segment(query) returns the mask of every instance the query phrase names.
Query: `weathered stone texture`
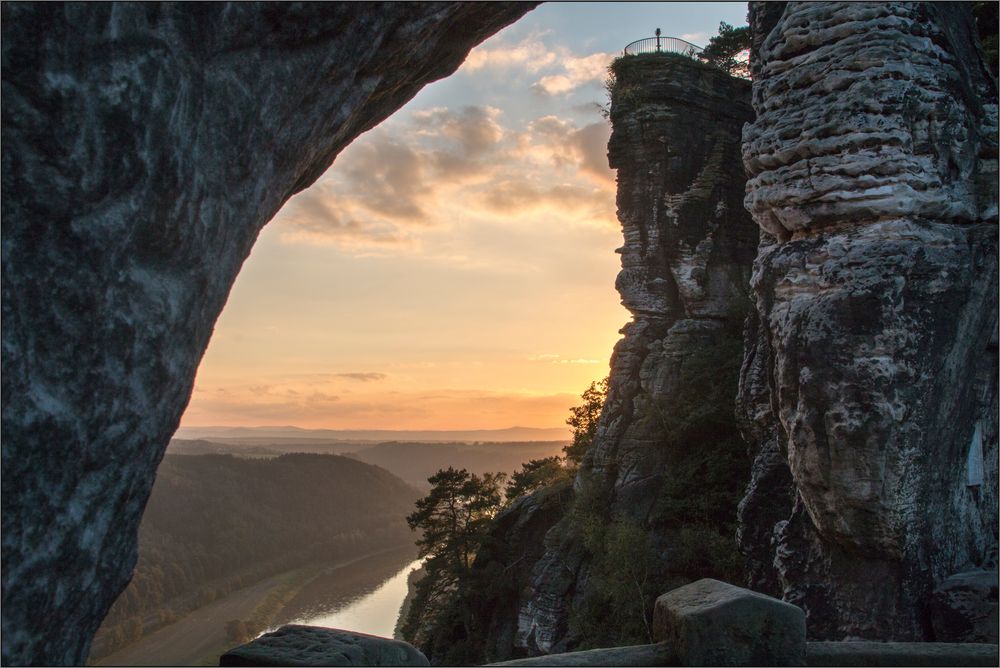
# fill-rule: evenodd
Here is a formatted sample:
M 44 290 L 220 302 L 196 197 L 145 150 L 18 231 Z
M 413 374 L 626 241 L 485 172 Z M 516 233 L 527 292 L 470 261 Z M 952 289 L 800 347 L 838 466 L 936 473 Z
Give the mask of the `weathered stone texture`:
M 414 647 L 406 642 L 344 630 L 298 625 L 286 625 L 276 631 L 264 634 L 255 640 L 232 649 L 220 657 L 219 666 L 430 666 L 427 658 Z
M 751 18 L 774 23 L 770 31 L 756 29 L 753 102 L 758 118 L 744 130 L 743 156 L 748 173 L 746 205 L 763 231 L 752 281 L 757 310 L 748 330 L 738 406 L 745 435 L 758 450 L 753 482 L 742 505 L 741 540 L 754 565 L 751 585 L 769 589 L 779 582 L 785 599 L 806 608 L 813 637 L 930 639 L 926 608 L 931 588 L 958 570 L 995 564 L 997 509 L 997 112 L 995 88 L 977 50 L 968 7 L 956 3 L 788 3 L 776 21 L 770 8 L 754 3 Z M 981 485 L 968 485 L 967 460 L 979 424 L 986 473 Z M 775 499 L 785 506 L 785 519 L 775 522 Z M 774 539 L 766 552 L 760 542 L 767 535 Z
M 931 606 L 931 617 L 935 638 L 939 641 L 962 643 L 988 643 L 997 644 L 1000 631 L 1000 616 L 998 612 L 998 572 L 994 570 L 976 570 L 956 574 L 941 582 L 933 592 Z
M 768 596 L 712 579 L 702 579 L 666 593 L 657 599 L 654 620 L 654 638 L 673 648 L 682 666 L 805 666 L 806 652 L 805 616 L 800 608 Z
M 311 184 L 354 137 L 382 121 L 427 83 L 455 71 L 471 47 L 531 9 L 532 3 L 355 3 L 307 4 L 5 3 L 2 8 L 2 173 L 3 594 L 2 651 L 4 664 L 82 664 L 93 632 L 130 576 L 136 557 L 136 531 L 157 465 L 187 403 L 197 367 L 233 281 L 261 228 L 291 195 Z
M 623 228 L 622 268 L 615 285 L 633 316 L 612 356 L 608 396 L 597 429 L 594 444 L 585 457 L 577 481 L 578 491 L 583 481 L 607 491 L 609 520 L 622 516 L 651 529 L 659 557 L 666 558 L 671 537 L 657 523 L 655 504 L 660 489 L 671 475 L 663 427 L 655 412 L 689 391 L 683 376 L 694 356 L 713 347 L 740 327 L 748 304 L 747 287 L 758 234 L 742 204 L 744 176 L 739 156 L 740 129 L 752 116 L 748 83 L 720 70 L 679 55 L 652 55 L 621 58 L 614 66 L 616 81 L 611 110 L 613 130 L 609 145 L 609 162 L 618 172 L 618 216 Z M 535 566 L 531 599 L 520 609 L 518 644 L 532 652 L 564 651 L 569 611 L 586 594 L 589 575 L 588 559 L 573 526 L 550 534 L 545 555 Z

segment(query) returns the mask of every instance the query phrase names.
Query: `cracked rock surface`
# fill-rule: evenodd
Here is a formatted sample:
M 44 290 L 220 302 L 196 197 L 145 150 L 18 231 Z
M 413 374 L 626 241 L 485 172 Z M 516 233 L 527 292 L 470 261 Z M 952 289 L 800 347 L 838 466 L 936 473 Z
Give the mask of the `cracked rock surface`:
M 778 592 L 807 611 L 809 633 L 816 638 L 931 639 L 926 609 L 932 589 L 957 571 L 997 568 L 997 111 L 995 86 L 977 49 L 971 14 L 963 4 L 895 3 L 787 3 L 778 17 L 773 6 L 752 3 L 755 120 L 744 129 L 743 157 L 748 173 L 746 204 L 763 232 L 751 283 L 757 305 L 746 334 L 746 353 L 738 403 L 744 434 L 757 450 L 753 479 L 742 507 L 741 541 L 753 564 L 751 586 Z M 970 478 L 970 459 L 983 461 L 983 479 Z

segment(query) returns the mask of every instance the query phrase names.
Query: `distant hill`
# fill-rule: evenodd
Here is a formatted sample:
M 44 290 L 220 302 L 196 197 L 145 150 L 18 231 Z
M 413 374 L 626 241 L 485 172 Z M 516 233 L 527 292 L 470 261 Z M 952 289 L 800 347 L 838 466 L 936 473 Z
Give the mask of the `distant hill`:
M 292 426 L 250 427 L 210 427 L 180 427 L 175 434 L 176 438 L 213 440 L 218 438 L 233 439 L 268 439 L 272 438 L 321 439 L 336 441 L 361 441 L 374 442 L 397 441 L 420 442 L 473 442 L 478 441 L 511 442 L 567 440 L 571 438 L 568 428 L 539 428 L 517 427 L 487 430 L 353 430 L 305 429 Z
M 245 444 L 238 445 L 204 440 L 176 439 L 169 441 L 166 451 L 166 455 L 195 455 L 218 454 L 228 454 L 240 456 L 276 456 L 282 454 L 281 450 L 268 448 L 259 445 Z
M 132 581 L 110 610 L 94 642 L 91 660 L 107 654 L 159 626 L 236 589 L 281 572 L 310 563 L 327 562 L 364 555 L 376 550 L 412 543 L 414 538 L 405 521 L 420 493 L 387 470 L 353 459 L 334 455 L 289 454 L 268 458 L 247 458 L 228 455 L 167 455 L 162 462 L 139 530 L 139 559 Z M 180 449 L 211 447 L 184 442 Z
M 429 487 L 426 479 L 441 469 L 449 467 L 464 468 L 473 473 L 498 472 L 512 473 L 527 461 L 561 454 L 566 441 L 537 441 L 533 442 L 470 443 L 449 443 L 445 444 L 410 442 L 389 442 L 367 447 L 345 455 L 383 468 L 395 474 L 408 483 L 426 491 Z

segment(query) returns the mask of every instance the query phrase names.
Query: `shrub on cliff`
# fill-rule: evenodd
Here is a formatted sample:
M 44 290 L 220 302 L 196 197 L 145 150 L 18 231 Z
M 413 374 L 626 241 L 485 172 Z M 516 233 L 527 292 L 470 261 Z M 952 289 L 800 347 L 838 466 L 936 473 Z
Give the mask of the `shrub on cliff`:
M 531 460 L 523 464 L 521 469 L 514 472 L 505 490 L 507 501 L 509 503 L 520 497 L 531 493 L 544 487 L 548 487 L 571 476 L 571 470 L 566 467 L 563 459 L 557 456 L 547 458 Z
M 751 37 L 749 27 L 745 26 L 735 28 L 727 23 L 720 22 L 718 35 L 711 38 L 708 44 L 698 56 L 701 60 L 718 67 L 737 77 L 749 78 L 749 68 L 748 55 L 751 44 Z
M 471 638 L 472 612 L 467 593 L 476 589 L 472 563 L 487 536 L 492 520 L 502 505 L 501 486 L 506 478 L 505 474 L 486 473 L 481 476 L 449 467 L 430 477 L 428 481 L 432 486 L 430 493 L 416 502 L 416 510 L 406 518 L 411 529 L 422 532 L 416 543 L 421 557 L 427 557 L 424 567 L 427 575 L 416 584 L 414 598 L 401 628 L 403 637 L 417 645 L 429 656 L 434 655 L 435 638 Z M 446 663 L 462 664 L 469 660 L 465 646 L 456 646 L 446 651 L 438 649 L 438 654 L 446 653 Z
M 567 461 L 576 464 L 580 463 L 584 455 L 593 443 L 599 418 L 608 392 L 608 377 L 603 380 L 592 382 L 588 388 L 581 396 L 583 403 L 570 409 L 571 416 L 565 421 L 573 430 L 573 440 L 571 444 L 565 447 L 564 451 Z

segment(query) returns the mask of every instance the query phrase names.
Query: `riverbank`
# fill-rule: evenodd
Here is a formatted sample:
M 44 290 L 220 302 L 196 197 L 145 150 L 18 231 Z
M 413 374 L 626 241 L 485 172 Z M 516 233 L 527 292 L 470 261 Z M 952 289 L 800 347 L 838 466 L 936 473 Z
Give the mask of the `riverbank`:
M 309 565 L 273 576 L 237 591 L 193 611 L 182 618 L 95 662 L 99 666 L 124 665 L 146 666 L 153 665 L 217 665 L 220 654 L 241 642 L 233 639 L 226 626 L 235 621 L 242 621 L 249 631 L 261 631 L 302 617 L 309 609 L 310 602 L 328 596 L 334 606 L 364 595 L 372 585 L 356 576 L 375 560 L 382 562 L 399 562 L 402 568 L 417 553 L 414 545 L 401 545 L 333 563 Z

